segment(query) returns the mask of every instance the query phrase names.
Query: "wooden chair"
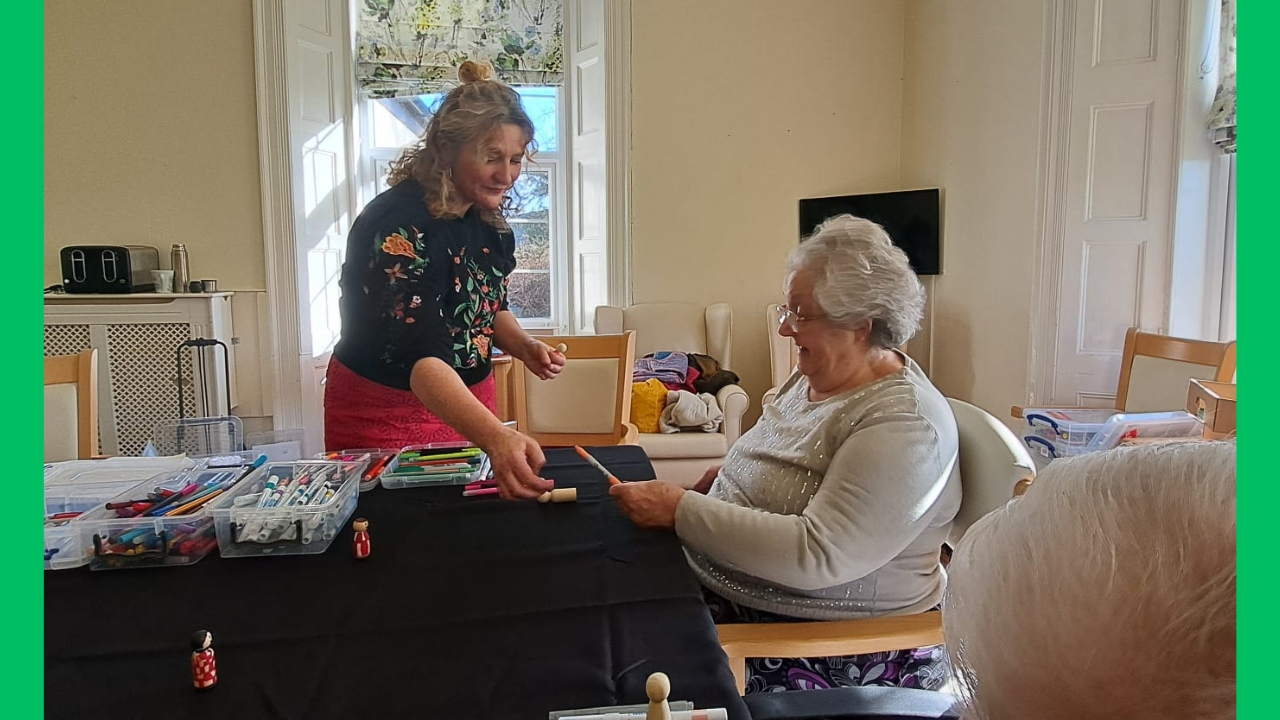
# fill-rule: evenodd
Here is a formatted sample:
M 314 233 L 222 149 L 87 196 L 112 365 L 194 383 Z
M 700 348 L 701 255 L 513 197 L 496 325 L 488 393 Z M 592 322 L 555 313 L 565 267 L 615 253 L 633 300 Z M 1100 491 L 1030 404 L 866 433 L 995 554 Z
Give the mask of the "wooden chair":
M 1189 382 L 1192 378 L 1222 382 L 1233 382 L 1236 371 L 1236 342 L 1216 342 L 1185 339 L 1143 332 L 1131 326 L 1126 334 L 1114 407 L 1117 412 L 1156 412 L 1182 409 L 1185 405 Z M 1024 406 L 1013 406 L 1010 413 L 1016 418 L 1024 417 Z M 1080 407 L 1053 406 L 1044 409 L 1065 411 L 1087 409 Z
M 542 446 L 637 444 L 637 428 L 629 422 L 635 353 L 635 331 L 613 335 L 538 338 L 550 346 L 565 345 L 566 364 L 560 375 L 552 381 L 541 381 L 521 363 L 514 363 L 512 370 L 512 388 L 517 429 L 535 439 Z
M 732 307 L 729 303 L 700 304 L 680 302 L 639 303 L 628 307 L 600 306 L 595 309 L 593 327 L 597 334 L 636 331 L 636 354 L 642 357 L 652 352 L 669 351 L 704 354 L 714 357 L 724 369 L 733 370 L 733 326 Z M 723 414 L 721 429 L 715 432 L 647 432 L 638 434 L 638 444 L 644 449 L 660 479 L 691 488 L 709 467 L 722 464 L 727 451 L 739 438 L 743 429 L 742 421 L 749 404 L 749 396 L 738 384 L 728 384 L 713 394 Z
M 46 357 L 44 365 L 44 450 L 45 462 L 55 462 L 73 459 L 90 459 L 98 454 L 98 394 L 97 349 L 90 349 L 75 355 Z
M 771 657 L 794 658 L 849 655 L 907 649 L 942 644 L 942 612 L 928 612 L 917 614 L 843 621 L 717 625 L 720 640 L 741 693 L 745 691 L 747 657 Z M 949 399 L 959 430 L 959 461 L 962 489 L 962 501 L 947 543 L 953 548 L 964 533 L 976 520 L 1025 491 L 1035 474 L 1033 461 L 1019 440 L 1004 424 L 980 408 L 958 400 Z

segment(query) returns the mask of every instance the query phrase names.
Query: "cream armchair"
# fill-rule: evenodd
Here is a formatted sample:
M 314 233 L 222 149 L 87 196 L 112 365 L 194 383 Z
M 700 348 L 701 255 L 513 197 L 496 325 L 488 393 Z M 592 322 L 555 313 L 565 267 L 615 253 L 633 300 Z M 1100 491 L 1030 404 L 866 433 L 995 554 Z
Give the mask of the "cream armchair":
M 663 350 L 705 354 L 715 358 L 724 368 L 732 370 L 732 309 L 728 303 L 718 303 L 706 307 L 687 303 L 645 303 L 623 308 L 608 306 L 597 307 L 594 318 L 594 329 L 597 334 L 615 334 L 630 330 L 636 331 L 636 357 Z M 638 444 L 645 449 L 659 478 L 688 487 L 696 483 L 708 467 L 722 463 L 728 449 L 742 433 L 742 419 L 749 402 L 747 393 L 737 385 L 728 385 L 716 393 L 716 399 L 725 416 L 719 433 L 685 432 L 670 434 L 640 432 Z
M 771 387 L 763 396 L 762 405 L 768 405 L 776 396 L 779 389 L 794 372 L 797 358 L 797 349 L 793 340 L 778 333 L 782 312 L 781 305 L 771 303 L 766 309 L 766 333 L 769 343 L 769 354 L 771 373 Z

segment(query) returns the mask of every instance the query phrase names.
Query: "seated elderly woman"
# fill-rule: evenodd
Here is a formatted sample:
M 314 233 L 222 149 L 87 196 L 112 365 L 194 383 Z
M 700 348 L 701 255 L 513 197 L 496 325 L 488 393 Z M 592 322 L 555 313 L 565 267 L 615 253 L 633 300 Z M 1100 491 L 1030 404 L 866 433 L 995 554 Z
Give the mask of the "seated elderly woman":
M 711 470 L 692 492 L 662 481 L 622 484 L 611 489 L 624 512 L 640 526 L 675 528 L 718 622 L 783 621 L 799 619 L 850 619 L 928 611 L 939 604 L 946 584 L 939 553 L 960 503 L 956 424 L 947 402 L 916 363 L 897 349 L 916 333 L 922 314 L 925 295 L 905 256 L 877 224 L 845 214 L 828 221 L 791 253 L 785 286 L 787 304 L 779 332 L 796 340 L 799 366 L 755 426 L 732 445 L 723 467 Z M 873 683 L 935 688 L 944 681 L 942 650 L 931 648 L 851 658 L 749 659 L 748 692 Z
M 961 690 L 968 700 L 964 717 L 986 720 L 1087 720 L 1094 718 L 1223 720 L 1236 717 L 1236 539 L 1235 444 L 1194 442 L 1141 446 L 1053 461 L 1023 496 L 973 525 L 955 550 L 944 608 L 944 629 Z

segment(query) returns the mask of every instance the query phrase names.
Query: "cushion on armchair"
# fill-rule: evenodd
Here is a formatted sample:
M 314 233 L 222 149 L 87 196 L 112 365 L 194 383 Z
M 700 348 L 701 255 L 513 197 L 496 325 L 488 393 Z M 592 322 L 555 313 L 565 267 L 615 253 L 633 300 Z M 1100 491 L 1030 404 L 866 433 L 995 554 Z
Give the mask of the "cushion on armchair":
M 654 377 L 643 382 L 633 382 L 630 420 L 637 428 L 640 433 L 657 433 L 660 429 L 659 419 L 664 408 L 669 390 L 661 381 Z

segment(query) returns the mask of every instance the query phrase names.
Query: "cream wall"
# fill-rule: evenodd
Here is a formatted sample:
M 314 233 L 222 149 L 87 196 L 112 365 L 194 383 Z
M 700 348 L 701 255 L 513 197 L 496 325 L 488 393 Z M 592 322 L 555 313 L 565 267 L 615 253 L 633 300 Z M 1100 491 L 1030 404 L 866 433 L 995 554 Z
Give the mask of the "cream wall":
M 632 255 L 633 301 L 731 302 L 734 310 L 734 369 L 753 400 L 748 418 L 759 416 L 759 400 L 770 383 L 764 309 L 781 298 L 782 269 L 787 251 L 797 242 L 799 198 L 891 189 L 898 187 L 902 97 L 904 3 L 900 2 L 835 0 L 643 0 L 632 3 Z
M 219 279 L 220 289 L 263 289 L 265 280 L 257 143 L 252 7 L 251 0 L 86 2 L 79 0 L 45 0 L 45 285 L 60 282 L 58 249 L 69 244 L 143 244 L 160 248 L 162 267 L 169 267 L 168 250 L 173 242 L 187 243 L 193 277 Z
M 1025 402 L 1030 344 L 1032 276 L 1035 270 L 1036 214 L 1045 3 L 1022 0 L 910 0 L 906 1 L 902 150 L 902 184 L 944 187 L 944 274 L 934 281 L 932 378 L 944 394 L 970 401 L 1007 420 L 1009 406 Z

